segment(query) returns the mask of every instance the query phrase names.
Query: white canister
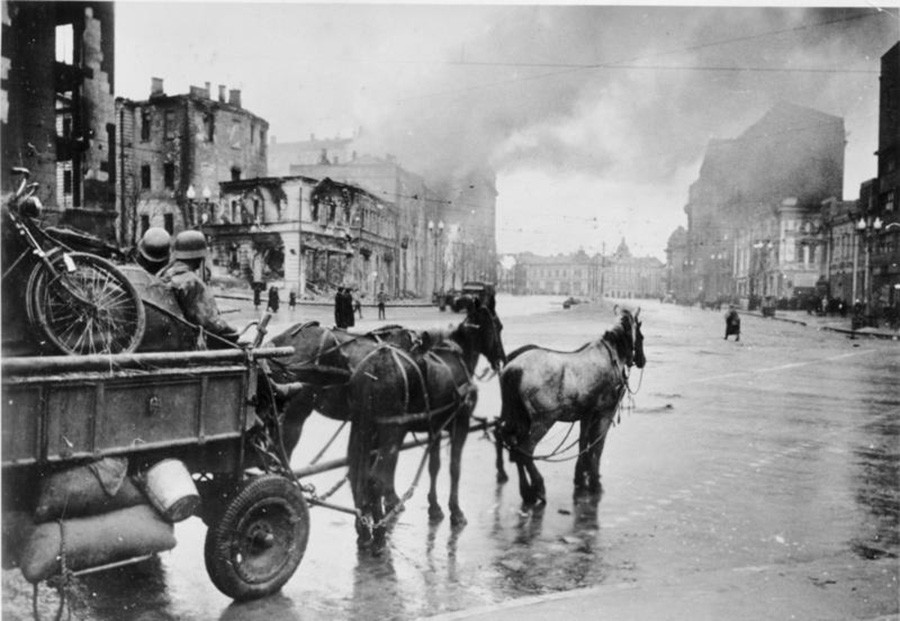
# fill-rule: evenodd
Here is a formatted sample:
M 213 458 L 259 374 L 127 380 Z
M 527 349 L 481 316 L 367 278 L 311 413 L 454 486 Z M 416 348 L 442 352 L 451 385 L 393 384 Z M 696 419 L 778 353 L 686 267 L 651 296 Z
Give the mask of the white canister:
M 181 521 L 193 515 L 200 503 L 200 497 L 195 484 L 186 466 L 182 461 L 174 459 L 166 459 L 157 463 L 147 470 L 145 476 L 145 493 L 153 506 L 164 518 L 173 523 Z

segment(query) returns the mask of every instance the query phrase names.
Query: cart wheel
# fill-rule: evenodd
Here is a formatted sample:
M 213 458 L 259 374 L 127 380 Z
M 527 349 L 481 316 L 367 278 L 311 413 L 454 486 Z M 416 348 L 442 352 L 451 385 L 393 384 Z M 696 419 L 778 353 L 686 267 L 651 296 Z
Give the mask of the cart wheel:
M 247 600 L 262 597 L 278 591 L 294 573 L 304 555 L 309 535 L 309 518 L 307 504 L 299 488 L 283 476 L 267 474 L 248 480 L 228 503 L 218 522 L 208 529 L 205 544 L 205 560 L 207 571 L 213 583 L 220 591 L 236 600 Z
M 51 344 L 65 354 L 127 353 L 134 351 L 140 343 L 144 333 L 146 322 L 144 306 L 134 286 L 115 266 L 104 259 L 88 253 L 68 253 L 57 251 L 47 256 L 57 272 L 53 275 L 43 262 L 37 264 L 29 277 L 26 293 L 26 309 L 29 320 Z

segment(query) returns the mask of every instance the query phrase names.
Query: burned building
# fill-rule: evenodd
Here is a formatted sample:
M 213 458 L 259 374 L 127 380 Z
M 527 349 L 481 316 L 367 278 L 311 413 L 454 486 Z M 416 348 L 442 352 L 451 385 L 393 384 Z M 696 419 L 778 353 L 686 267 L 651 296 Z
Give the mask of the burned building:
M 299 175 L 228 181 L 220 183 L 221 209 L 200 227 L 211 241 L 213 275 L 220 278 L 230 276 L 244 282 L 252 281 L 258 289 L 277 284 L 302 296 L 308 293 L 323 293 L 335 286 L 343 285 L 355 287 L 359 294 L 371 299 L 382 286 L 391 291 L 395 288 L 393 264 L 395 255 L 395 234 L 398 216 L 396 206 L 360 188 L 326 178 L 321 180 Z
M 116 236 L 116 189 L 119 155 L 115 140 L 117 129 L 114 94 L 115 48 L 114 4 L 107 2 L 21 2 L 3 0 L 2 5 L 2 121 L 0 125 L 3 164 L 0 178 L 5 191 L 13 188 L 10 167 L 17 166 L 30 168 L 33 180 L 40 184 L 37 194 L 45 205 L 49 222 L 74 226 L 111 240 Z
M 267 176 L 267 141 L 268 123 L 242 107 L 240 90 L 219 86 L 217 96 L 212 96 L 210 82 L 203 87 L 192 86 L 187 94 L 169 95 L 165 93 L 162 79 L 152 78 L 149 98 L 143 101 L 117 100 L 122 177 L 117 190 L 123 218 L 122 231 L 124 244 L 131 245 L 150 226 L 160 226 L 172 233 L 197 226 L 216 217 L 227 217 L 227 209 L 220 212 L 219 182 Z
M 686 263 L 688 267 L 687 291 L 675 292 L 680 299 L 711 299 L 734 296 L 753 298 L 771 296 L 779 298 L 810 294 L 816 290 L 825 260 L 826 236 L 821 214 L 821 202 L 831 197 L 842 198 L 845 134 L 843 119 L 808 108 L 782 103 L 775 106 L 739 137 L 731 140 L 716 140 L 710 143 L 698 179 L 690 188 L 688 203 L 684 209 L 688 217 Z

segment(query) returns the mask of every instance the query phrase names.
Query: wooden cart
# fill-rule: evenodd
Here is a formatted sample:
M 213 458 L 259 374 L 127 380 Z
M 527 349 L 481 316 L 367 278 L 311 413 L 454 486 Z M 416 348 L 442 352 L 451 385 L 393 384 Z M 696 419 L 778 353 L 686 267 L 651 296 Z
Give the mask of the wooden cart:
M 267 400 L 258 390 L 270 390 L 268 380 L 261 376 L 255 360 L 293 353 L 289 347 L 218 351 L 10 358 L 2 360 L 2 454 L 4 511 L 27 508 L 33 504 L 37 480 L 50 472 L 107 456 L 127 456 L 130 471 L 139 472 L 164 459 L 181 459 L 193 476 L 201 496 L 200 516 L 206 522 L 205 563 L 212 582 L 226 595 L 243 601 L 275 592 L 293 575 L 305 551 L 309 533 L 309 518 L 306 500 L 281 448 L 277 415 L 258 404 Z

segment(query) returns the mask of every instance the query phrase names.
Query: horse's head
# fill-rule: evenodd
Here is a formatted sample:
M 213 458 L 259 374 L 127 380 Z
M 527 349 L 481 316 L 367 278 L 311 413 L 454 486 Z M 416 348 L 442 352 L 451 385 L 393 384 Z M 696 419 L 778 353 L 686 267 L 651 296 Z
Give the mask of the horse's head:
M 646 363 L 643 347 L 643 336 L 641 331 L 640 307 L 633 314 L 629 309 L 621 308 L 616 305 L 613 310 L 620 318 L 620 353 L 624 358 L 627 367 L 636 366 L 642 369 Z
M 497 316 L 488 307 L 484 306 L 476 299 L 467 309 L 466 319 L 460 325 L 457 331 L 463 335 L 465 347 L 485 356 L 494 371 L 498 371 L 506 361 L 506 356 L 501 337 L 502 324 Z

